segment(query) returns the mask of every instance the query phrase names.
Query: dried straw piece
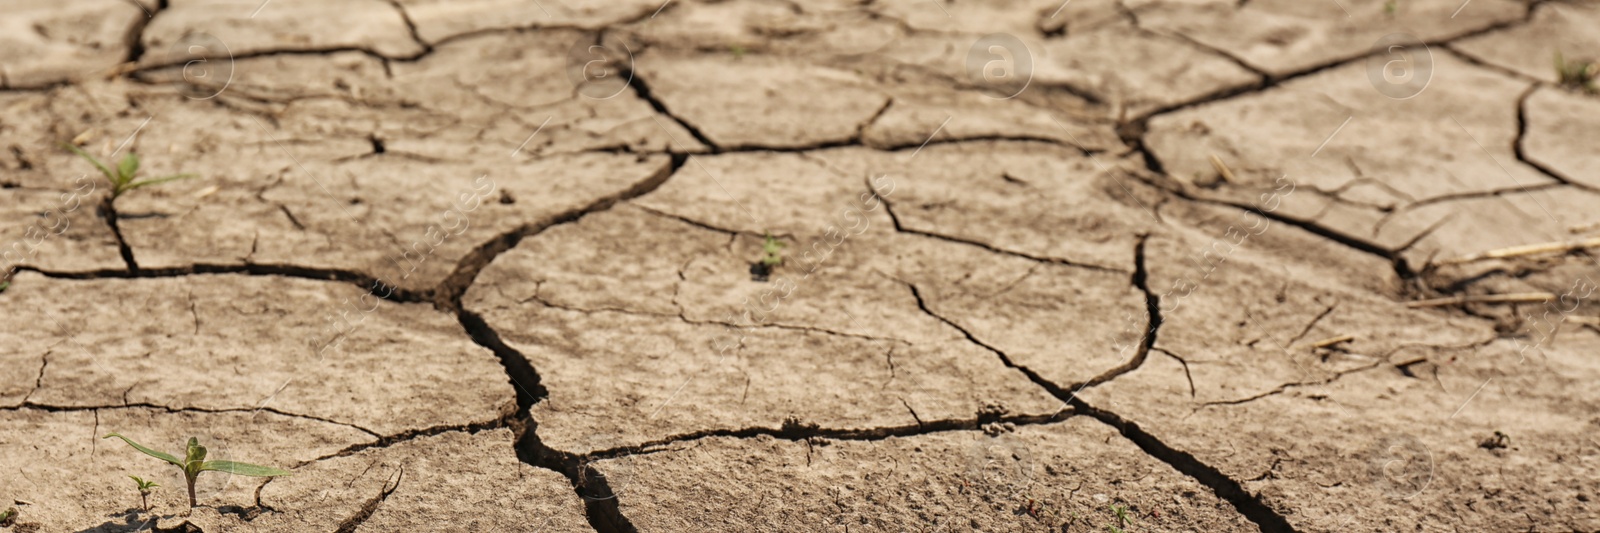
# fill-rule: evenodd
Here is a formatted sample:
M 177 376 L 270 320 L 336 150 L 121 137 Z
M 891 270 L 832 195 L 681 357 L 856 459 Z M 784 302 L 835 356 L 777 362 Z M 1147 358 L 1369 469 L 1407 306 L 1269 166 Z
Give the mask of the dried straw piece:
M 1313 349 L 1320 349 L 1328 347 L 1353 340 L 1356 337 L 1347 334 L 1322 340 L 1312 344 Z
M 1443 261 L 1440 265 L 1449 265 L 1467 263 L 1487 259 L 1497 259 L 1553 252 L 1567 252 L 1589 248 L 1600 247 L 1600 236 L 1574 241 L 1541 243 L 1503 248 Z
M 1211 154 L 1209 158 L 1211 164 L 1218 173 L 1222 181 L 1229 183 L 1238 183 L 1228 166 L 1215 154 Z
M 1434 307 L 1470 303 L 1538 303 L 1547 302 L 1556 298 L 1554 294 L 1546 292 L 1495 294 L 1483 295 L 1467 295 L 1408 302 L 1406 307 L 1413 308 Z

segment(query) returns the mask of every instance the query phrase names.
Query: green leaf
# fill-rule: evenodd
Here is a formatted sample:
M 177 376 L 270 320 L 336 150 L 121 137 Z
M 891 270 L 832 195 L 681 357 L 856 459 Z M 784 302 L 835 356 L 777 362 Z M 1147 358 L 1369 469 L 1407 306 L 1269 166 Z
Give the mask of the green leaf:
M 199 444 L 196 438 L 192 437 L 187 441 L 186 463 L 196 463 L 203 462 L 207 454 L 207 450 L 204 446 Z
M 180 174 L 169 176 L 149 179 L 133 183 L 125 187 L 124 190 L 130 190 L 146 186 L 172 181 L 196 178 L 197 174 Z
M 98 160 L 84 151 L 69 143 L 61 143 L 61 146 L 75 153 L 91 163 L 105 175 L 107 179 L 113 183 L 117 183 L 117 175 Z
M 276 468 L 232 461 L 219 460 L 204 462 L 201 466 L 200 471 L 218 471 L 247 476 L 260 477 L 290 476 L 290 472 Z
M 138 157 L 134 153 L 130 151 L 119 164 L 118 171 L 123 182 L 131 181 L 135 175 L 140 165 Z
M 111 433 L 102 438 L 106 439 L 114 437 L 122 439 L 125 443 L 146 454 L 168 462 L 181 467 L 183 466 L 183 462 L 173 455 L 148 448 L 135 442 L 128 438 L 117 433 Z

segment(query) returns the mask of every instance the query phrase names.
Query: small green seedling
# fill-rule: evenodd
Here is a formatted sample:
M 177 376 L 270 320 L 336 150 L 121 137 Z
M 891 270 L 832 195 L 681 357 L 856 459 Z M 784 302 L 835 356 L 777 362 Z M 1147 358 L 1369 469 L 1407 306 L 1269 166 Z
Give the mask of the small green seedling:
M 783 263 L 783 258 L 781 252 L 786 245 L 769 233 L 766 233 L 763 245 L 763 256 L 760 262 L 770 268 L 778 266 Z
M 736 59 L 742 58 L 745 54 L 746 50 L 743 46 L 736 44 L 730 46 L 730 51 Z
M 1384 9 L 1386 14 L 1391 16 L 1395 14 L 1397 10 L 1398 6 L 1398 0 L 1387 0 L 1384 5 Z
M 787 245 L 767 231 L 764 236 L 762 259 L 750 265 L 750 271 L 753 281 L 766 282 L 774 269 L 783 263 L 782 249 Z
M 274 477 L 291 475 L 290 472 L 276 468 L 224 460 L 204 461 L 207 451 L 193 436 L 188 441 L 185 459 L 180 460 L 174 455 L 154 450 L 141 445 L 117 433 L 111 433 L 102 438 L 108 439 L 114 437 L 119 438 L 142 453 L 168 462 L 182 469 L 185 477 L 191 507 L 196 506 L 195 485 L 198 475 L 205 471 L 218 471 L 253 477 Z
M 1131 523 L 1131 519 L 1127 516 L 1127 507 L 1121 505 L 1113 504 L 1110 507 L 1118 522 L 1117 526 L 1125 527 Z
M 9 288 L 10 282 L 8 281 L 6 282 L 0 282 L 0 293 L 6 292 L 4 291 Z
M 109 168 L 95 158 L 79 148 L 69 143 L 63 143 L 62 146 L 83 158 L 96 167 L 108 180 L 112 186 L 112 192 L 111 199 L 114 200 L 124 193 L 142 187 L 184 179 L 195 178 L 196 174 L 179 174 L 157 178 L 137 180 L 136 176 L 140 165 L 138 157 L 130 151 L 120 162 L 115 169 Z
M 148 497 L 154 489 L 161 486 L 153 481 L 147 481 L 137 476 L 130 475 L 129 477 L 136 482 L 139 493 L 141 497 L 142 508 L 147 512 L 149 511 Z
M 18 510 L 14 507 L 9 507 L 4 511 L 0 511 L 0 527 L 9 527 L 18 514 Z
M 1600 90 L 1595 83 L 1596 78 L 1600 75 L 1600 66 L 1593 62 L 1579 60 L 1567 61 L 1560 51 L 1556 51 L 1554 57 L 1554 63 L 1558 74 L 1559 84 L 1567 87 L 1580 88 L 1589 93 L 1594 93 Z

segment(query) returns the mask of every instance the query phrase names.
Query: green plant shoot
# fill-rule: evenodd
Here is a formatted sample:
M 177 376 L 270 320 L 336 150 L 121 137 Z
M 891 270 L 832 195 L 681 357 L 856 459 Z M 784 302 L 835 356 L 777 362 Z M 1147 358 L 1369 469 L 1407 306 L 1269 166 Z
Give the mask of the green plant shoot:
M 1118 521 L 1118 526 L 1125 527 L 1131 523 L 1131 519 L 1127 516 L 1127 509 L 1125 506 L 1113 504 L 1111 505 L 1111 509 Z
M 141 499 L 142 508 L 147 512 L 149 511 L 148 497 L 154 489 L 161 486 L 153 481 L 147 481 L 137 476 L 130 475 L 129 477 L 136 482 Z
M 78 155 L 90 163 L 104 175 L 112 186 L 112 192 L 111 199 L 115 199 L 124 193 L 142 187 L 184 179 L 195 178 L 196 174 L 179 174 L 156 178 L 140 180 L 136 179 L 140 164 L 137 156 L 130 151 L 114 169 L 108 167 L 98 160 L 79 148 L 69 143 L 63 143 L 62 146 Z
M 781 252 L 786 245 L 769 233 L 766 233 L 763 245 L 763 256 L 761 260 L 762 264 L 768 267 L 775 267 L 782 264 L 783 258 Z
M 190 507 L 196 507 L 195 484 L 200 472 L 217 471 L 253 477 L 274 477 L 292 475 L 287 471 L 276 468 L 224 460 L 210 461 L 205 460 L 207 449 L 198 443 L 197 439 L 192 437 L 188 440 L 185 458 L 181 460 L 174 455 L 154 450 L 139 444 L 117 433 L 111 433 L 102 438 L 118 438 L 142 453 L 165 461 L 182 469 L 187 484 Z
M 1554 53 L 1554 61 L 1560 85 L 1569 87 L 1580 88 L 1589 93 L 1600 91 L 1595 84 L 1595 80 L 1600 74 L 1600 66 L 1592 62 L 1577 60 L 1567 61 L 1559 50 Z

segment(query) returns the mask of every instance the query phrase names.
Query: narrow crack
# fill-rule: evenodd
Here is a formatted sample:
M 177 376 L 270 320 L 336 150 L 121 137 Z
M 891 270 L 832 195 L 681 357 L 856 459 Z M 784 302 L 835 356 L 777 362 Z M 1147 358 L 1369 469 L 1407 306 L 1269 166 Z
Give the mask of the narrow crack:
M 1098 153 L 1083 146 L 1066 143 L 1054 138 L 1028 135 L 1009 135 L 1003 134 L 979 135 L 922 142 L 909 142 L 901 144 L 873 145 L 865 143 L 865 132 L 883 116 L 897 102 L 892 95 L 887 96 L 883 105 L 858 125 L 850 138 L 827 141 L 820 141 L 798 146 L 773 146 L 757 144 L 725 145 L 713 142 L 703 131 L 685 119 L 671 112 L 660 98 L 656 96 L 642 77 L 635 70 L 622 73 L 629 76 L 630 86 L 639 98 L 643 100 L 657 113 L 670 119 L 683 128 L 698 142 L 706 147 L 711 154 L 738 153 L 799 153 L 845 147 L 860 147 L 883 151 L 898 151 L 920 149 L 930 145 L 970 142 L 996 141 L 1035 142 L 1067 147 L 1086 155 Z
M 1331 384 L 1346 375 L 1361 372 L 1382 366 L 1383 361 L 1376 361 L 1370 364 L 1343 371 L 1336 372 L 1330 377 L 1318 380 L 1285 383 L 1268 391 L 1246 397 L 1227 400 L 1219 400 L 1201 403 L 1201 408 L 1214 406 L 1237 405 L 1284 393 L 1290 389 Z
M 420 292 L 389 286 L 381 280 L 356 271 L 279 264 L 244 263 L 240 264 L 193 264 L 184 266 L 141 269 L 136 271 L 114 270 L 93 270 L 70 272 L 45 270 L 29 266 L 18 267 L 17 270 L 35 272 L 48 278 L 82 280 L 109 279 L 140 279 L 169 278 L 204 275 L 238 274 L 256 276 L 274 276 L 323 281 L 336 281 L 350 283 L 368 291 L 374 296 L 397 303 L 426 303 L 432 301 L 428 292 Z
M 651 312 L 616 307 L 584 308 L 549 302 L 536 294 L 521 303 L 536 302 L 545 307 L 589 315 L 600 313 L 613 313 L 632 316 L 676 319 L 685 324 L 700 326 L 720 326 L 737 329 L 772 329 L 807 332 L 839 337 L 879 342 L 887 342 L 910 345 L 909 341 L 902 339 L 844 332 L 812 326 L 777 323 L 760 323 L 742 324 L 713 320 L 696 320 L 686 317 L 681 310 L 678 314 Z
M 1165 349 L 1159 348 L 1153 348 L 1154 351 L 1159 352 L 1167 356 L 1180 363 L 1183 369 L 1189 389 L 1190 396 L 1192 401 L 1196 397 L 1197 391 L 1192 375 L 1188 361 L 1183 357 L 1175 353 Z
M 1032 86 L 1037 87 L 1041 90 L 1049 90 L 1058 91 L 1079 99 L 1086 103 L 1088 107 L 1103 107 L 1108 105 L 1106 98 L 1088 89 L 1083 88 L 1069 81 L 1061 80 L 1046 82 L 1036 80 L 1032 82 Z M 978 86 L 969 84 L 961 84 L 960 89 L 978 89 Z M 1118 97 L 1122 95 L 1113 95 Z
M 37 374 L 34 387 L 21 399 L 20 403 L 15 406 L 9 406 L 8 409 L 28 405 L 30 399 L 42 386 L 42 381 L 49 363 L 49 357 L 52 352 L 47 352 L 41 356 L 41 364 Z
M 1544 85 L 1534 84 L 1520 95 L 1517 102 L 1516 116 L 1518 128 L 1517 133 L 1512 143 L 1513 152 L 1516 160 L 1538 171 L 1547 177 L 1560 183 L 1591 192 L 1600 192 L 1600 189 L 1582 182 L 1575 181 L 1553 169 L 1543 164 L 1531 160 L 1527 155 L 1524 145 L 1529 126 L 1527 115 L 1527 100 Z
M 1467 52 L 1457 49 L 1453 43 L 1442 43 L 1438 46 L 1457 59 L 1483 69 L 1493 71 L 1504 76 L 1531 83 L 1539 83 L 1543 81 L 1514 70 L 1491 63 Z
M 420 36 L 416 25 L 406 9 L 398 0 L 386 0 L 397 12 L 406 26 L 411 37 L 423 50 L 422 55 L 430 54 L 433 50 L 432 46 Z
M 90 436 L 91 446 L 91 461 L 97 456 L 98 442 L 101 440 L 99 430 L 100 421 L 98 409 L 91 410 L 94 420 L 92 432 Z
M 713 154 L 754 153 L 804 154 L 811 152 L 840 148 L 855 147 L 877 151 L 893 153 L 919 150 L 931 146 L 989 142 L 1008 142 L 1045 144 L 1074 150 L 1085 157 L 1105 152 L 1102 150 L 1092 150 L 1086 147 L 1068 143 L 1054 138 L 1024 134 L 984 134 L 980 135 L 957 136 L 921 141 L 909 141 L 898 144 L 868 144 L 854 137 L 829 141 L 820 141 L 802 145 L 778 146 L 758 144 L 746 144 L 718 147 Z
M 276 204 L 291 224 L 296 230 L 304 232 L 307 229 L 305 225 L 299 221 L 299 220 L 286 205 L 280 204 Z
M 1008 415 L 983 409 L 972 418 L 942 419 L 927 421 L 921 419 L 904 399 L 898 399 L 913 417 L 913 425 L 886 426 L 867 428 L 831 428 L 790 420 L 786 421 L 778 428 L 760 426 L 734 429 L 711 429 L 669 436 L 640 444 L 593 451 L 586 454 L 572 454 L 568 452 L 554 452 L 591 462 L 635 455 L 645 455 L 667 451 L 669 446 L 720 437 L 725 438 L 746 439 L 764 436 L 787 441 L 805 441 L 817 438 L 844 441 L 875 441 L 950 432 L 982 430 L 985 425 L 995 423 L 1010 424 L 1018 426 L 1052 424 L 1072 417 L 1077 413 L 1066 407 L 1050 414 Z
M 1260 209 L 1252 205 L 1240 203 L 1229 200 L 1196 196 L 1180 187 L 1158 180 L 1152 180 L 1139 173 L 1133 173 L 1136 179 L 1176 195 L 1185 200 L 1204 204 L 1221 206 L 1251 212 L 1268 219 L 1298 228 L 1356 251 L 1377 257 L 1389 262 L 1402 281 L 1414 279 L 1418 274 L 1400 253 L 1367 241 L 1321 225 L 1313 221 L 1303 220 L 1273 211 Z
M 866 130 L 877 122 L 895 103 L 895 99 L 892 95 L 888 95 L 882 107 L 877 110 L 872 116 L 857 125 L 854 136 L 855 143 L 860 143 L 864 145 Z
M 632 203 L 631 206 L 652 215 L 684 223 L 702 229 L 726 235 L 735 236 L 743 235 L 761 238 L 766 235 L 720 227 L 688 217 L 662 211 L 642 204 Z M 795 236 L 783 234 L 773 234 L 774 237 L 783 238 L 788 237 L 792 238 Z
M 485 431 L 510 427 L 513 413 L 509 413 L 494 420 L 464 424 L 436 426 L 410 430 L 397 434 L 378 437 L 375 441 L 352 445 L 333 453 L 297 463 L 291 468 L 298 468 L 311 464 L 331 459 L 350 456 L 367 450 L 382 449 L 421 438 L 456 432 L 475 434 Z
M 145 51 L 142 40 L 143 33 L 155 16 L 159 14 L 168 7 L 168 0 L 158 0 L 156 7 L 148 11 L 139 0 L 130 0 L 138 5 L 142 19 L 136 18 L 134 22 L 129 28 L 125 39 L 129 51 L 124 63 L 136 64 L 143 55 Z
M 895 346 L 891 345 L 885 354 L 886 365 L 889 372 L 889 376 L 880 386 L 880 388 L 885 387 L 897 377 L 897 370 L 893 355 L 894 353 Z
M 905 407 L 916 423 L 918 428 L 924 427 L 925 425 L 921 418 L 906 400 L 902 397 L 897 397 L 901 404 Z
M 1347 375 L 1354 374 L 1381 367 L 1395 368 L 1398 372 L 1412 377 L 1407 367 L 1426 361 L 1426 359 L 1395 363 L 1390 362 L 1391 357 L 1396 353 L 1409 348 L 1427 348 L 1444 351 L 1480 349 L 1500 339 L 1497 335 L 1492 335 L 1484 339 L 1456 345 L 1438 345 L 1422 343 L 1403 343 L 1380 355 L 1375 356 L 1375 361 L 1370 364 L 1335 372 L 1327 378 L 1316 380 L 1284 383 L 1271 390 L 1250 396 L 1236 399 L 1212 401 L 1201 404 L 1202 408 L 1214 406 L 1237 405 L 1284 393 L 1293 388 L 1324 385 L 1334 383 Z
M 894 211 L 891 203 L 885 198 L 878 196 L 891 220 L 893 226 L 897 232 L 975 247 L 1000 255 L 1021 258 L 1041 263 L 1053 264 L 1104 272 L 1123 273 L 1127 271 L 1110 267 L 1087 263 L 1082 263 L 1063 258 L 1043 257 L 996 247 L 980 241 L 919 230 L 906 228 Z
M 1338 306 L 1340 302 L 1336 301 L 1327 307 L 1310 321 L 1294 336 L 1285 343 L 1286 346 L 1291 346 L 1303 338 L 1313 330 L 1317 324 L 1332 313 Z
M 995 347 L 978 339 L 971 331 L 951 320 L 931 310 L 915 283 L 896 279 L 909 288 L 920 310 L 925 314 L 957 330 L 970 342 L 998 356 L 1003 364 L 1024 374 L 1029 380 L 1045 389 L 1058 398 L 1067 401 L 1083 389 L 1105 383 L 1142 365 L 1156 341 L 1158 331 L 1163 321 L 1160 309 L 1160 296 L 1148 288 L 1148 272 L 1145 265 L 1145 244 L 1149 236 L 1142 234 L 1135 248 L 1135 271 L 1130 277 L 1130 283 L 1144 294 L 1149 324 L 1133 356 L 1129 360 L 1086 381 L 1063 387 L 1049 380 L 1030 368 L 1016 363 L 1009 355 Z
M 54 413 L 59 412 L 73 412 L 96 411 L 103 409 L 158 409 L 170 413 L 205 413 L 209 414 L 228 413 L 248 413 L 265 412 L 287 417 L 313 421 L 355 429 L 375 438 L 384 438 L 380 434 L 369 429 L 350 423 L 317 416 L 290 412 L 270 407 L 238 408 L 217 408 L 185 407 L 179 408 L 145 402 L 135 402 L 116 405 L 81 406 L 65 406 L 32 402 L 27 402 L 14 407 L 0 408 L 0 411 L 12 411 L 28 409 Z
M 1250 493 L 1243 485 L 1214 467 L 1202 462 L 1189 453 L 1173 448 L 1145 430 L 1139 425 L 1112 412 L 1096 408 L 1077 398 L 1071 398 L 1068 403 L 1076 410 L 1114 428 L 1148 455 L 1162 461 L 1182 473 L 1211 489 L 1215 495 L 1231 504 L 1244 517 L 1254 523 L 1265 533 L 1292 532 L 1296 531 L 1284 516 L 1265 503 L 1260 495 Z
M 1007 368 L 1015 369 L 1025 375 L 1029 380 L 1043 388 L 1059 399 L 1072 398 L 1074 393 L 1050 381 L 1028 367 L 1017 364 L 1004 352 L 976 338 L 970 331 L 950 320 L 932 311 L 928 306 L 920 291 L 914 283 L 899 280 L 908 287 L 917 303 L 919 309 L 925 314 L 957 330 L 970 342 L 996 355 Z
M 539 222 L 526 224 L 495 237 L 480 245 L 461 259 L 454 270 L 433 290 L 431 295 L 436 306 L 446 310 L 456 311 L 461 309 L 461 299 L 483 269 L 498 256 L 513 248 L 525 238 L 535 236 L 553 227 L 579 221 L 587 215 L 608 210 L 617 204 L 652 192 L 668 181 L 688 157 L 684 155 L 673 155 L 670 163 L 653 175 L 620 192 L 600 198 L 583 207 L 567 210 Z
M 1187 35 L 1178 32 L 1168 33 L 1158 32 L 1146 29 L 1139 25 L 1135 17 L 1135 27 L 1141 32 L 1149 36 L 1179 40 L 1193 47 L 1220 57 L 1234 64 L 1240 68 L 1256 76 L 1258 81 L 1250 85 L 1264 86 L 1268 80 L 1272 79 L 1271 75 L 1230 52 L 1201 42 Z
M 1159 329 L 1165 322 L 1161 310 L 1160 295 L 1149 288 L 1149 273 L 1146 262 L 1146 246 L 1149 236 L 1141 235 L 1135 247 L 1135 271 L 1130 277 L 1130 283 L 1143 294 L 1146 307 L 1148 327 L 1142 336 L 1134 354 L 1129 360 L 1073 388 L 1077 391 L 1107 382 L 1142 366 L 1156 342 Z
M 1400 213 L 1435 204 L 1466 200 L 1499 197 L 1509 194 L 1549 190 L 1568 186 L 1571 184 L 1559 183 L 1542 183 L 1523 186 L 1519 185 L 1489 190 L 1448 194 L 1421 199 L 1405 205 L 1397 207 L 1386 219 Z
M 118 222 L 118 214 L 114 206 L 114 198 L 108 195 L 99 208 L 100 214 L 106 221 L 116 240 L 120 255 L 124 262 L 128 272 L 137 273 L 139 269 L 131 248 L 121 232 Z
M 342 521 L 336 529 L 334 533 L 355 533 L 359 527 L 374 514 L 377 509 L 391 494 L 397 490 L 405 475 L 405 468 L 402 464 L 395 474 L 389 477 L 381 488 L 379 492 L 362 505 L 356 513 Z
M 706 147 L 713 153 L 720 153 L 722 150 L 720 146 L 709 139 L 701 130 L 684 119 L 672 113 L 660 99 L 655 96 L 642 77 L 635 71 L 631 69 L 618 74 L 629 78 L 629 85 L 640 99 L 645 101 L 655 112 L 670 119 L 684 129 L 698 142 Z
M 896 152 L 913 151 L 931 146 L 935 146 L 968 143 L 999 142 L 1035 143 L 1061 147 L 1073 150 L 1086 157 L 1104 153 L 1104 149 L 1092 150 L 1087 147 L 1069 143 L 1050 137 L 1025 134 L 986 134 L 982 135 L 952 136 L 947 138 L 926 140 L 922 142 L 909 142 L 902 144 L 876 145 L 862 145 L 863 147 L 885 152 Z

